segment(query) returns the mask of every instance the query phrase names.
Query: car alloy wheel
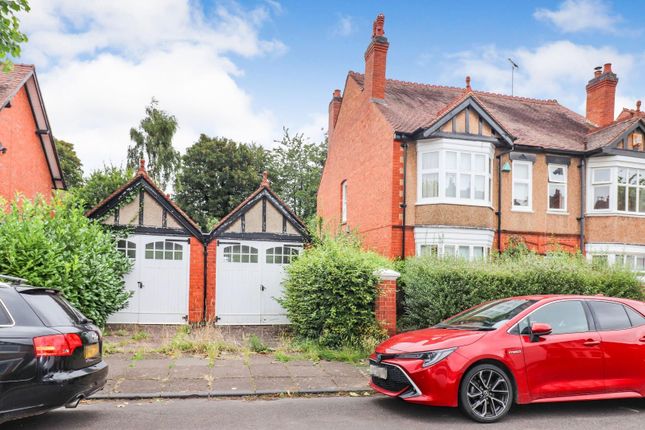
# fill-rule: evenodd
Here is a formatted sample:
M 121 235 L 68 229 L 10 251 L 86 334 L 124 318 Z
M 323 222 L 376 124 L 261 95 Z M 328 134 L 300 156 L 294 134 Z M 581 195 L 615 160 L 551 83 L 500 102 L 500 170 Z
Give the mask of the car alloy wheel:
M 460 405 L 463 411 L 471 418 L 480 422 L 493 422 L 498 420 L 505 416 L 509 411 L 513 401 L 513 387 L 510 380 L 505 371 L 494 365 L 485 364 L 474 367 L 465 376 L 460 389 Z

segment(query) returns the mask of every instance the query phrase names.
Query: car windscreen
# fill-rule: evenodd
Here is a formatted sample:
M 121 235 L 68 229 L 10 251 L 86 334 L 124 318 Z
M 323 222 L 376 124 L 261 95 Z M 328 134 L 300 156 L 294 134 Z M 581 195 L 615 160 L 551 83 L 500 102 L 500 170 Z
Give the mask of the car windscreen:
M 59 326 L 65 326 L 80 324 L 84 318 L 80 313 L 76 311 L 62 298 L 54 294 L 42 292 L 32 292 L 23 293 L 22 296 L 46 326 L 54 327 Z
M 441 328 L 475 330 L 493 330 L 499 327 L 535 303 L 535 300 L 521 299 L 506 299 L 485 303 L 475 307 L 463 313 L 448 319 L 434 327 Z

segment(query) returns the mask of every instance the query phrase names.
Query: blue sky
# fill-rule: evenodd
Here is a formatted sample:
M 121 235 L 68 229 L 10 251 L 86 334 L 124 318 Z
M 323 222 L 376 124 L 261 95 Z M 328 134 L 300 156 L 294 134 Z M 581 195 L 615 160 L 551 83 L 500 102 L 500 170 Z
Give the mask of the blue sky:
M 202 132 L 270 146 L 281 134 L 282 125 L 320 140 L 332 89 L 342 87 L 348 70 L 363 71 L 363 55 L 371 34 L 372 21 L 379 11 L 386 15 L 385 31 L 390 43 L 387 73 L 389 78 L 463 87 L 465 75 L 471 75 L 474 89 L 510 93 L 509 55 L 520 65 L 516 78 L 515 95 L 556 99 L 577 112 L 584 112 L 584 87 L 595 66 L 611 61 L 620 79 L 616 108 L 633 107 L 636 100 L 645 97 L 645 49 L 643 45 L 645 1 L 578 0 L 521 2 L 517 1 L 480 2 L 374 1 L 330 1 L 320 2 L 259 0 L 239 2 L 204 0 L 200 3 L 188 0 L 125 1 L 31 0 L 33 11 L 22 19 L 30 40 L 20 61 L 36 64 L 55 135 L 75 143 L 87 170 L 105 163 L 122 164 L 129 141 L 128 130 L 142 117 L 145 104 L 155 95 L 163 108 L 176 115 L 181 126 L 175 144 L 182 151 Z

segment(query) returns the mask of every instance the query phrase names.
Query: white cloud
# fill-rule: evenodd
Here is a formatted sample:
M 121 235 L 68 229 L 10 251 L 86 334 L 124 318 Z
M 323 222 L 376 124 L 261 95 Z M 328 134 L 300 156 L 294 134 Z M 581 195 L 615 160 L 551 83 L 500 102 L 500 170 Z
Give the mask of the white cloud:
M 599 47 L 575 44 L 569 41 L 556 41 L 532 49 L 522 48 L 511 51 L 500 50 L 493 46 L 484 47 L 478 51 L 461 52 L 452 56 L 445 61 L 444 74 L 447 79 L 456 80 L 471 74 L 473 88 L 477 89 L 510 94 L 511 78 L 511 67 L 507 59 L 511 57 L 520 67 L 515 72 L 515 95 L 531 97 L 557 99 L 561 104 L 584 114 L 586 93 L 585 86 L 593 76 L 593 68 L 608 62 L 613 63 L 613 70 L 619 75 L 620 83 L 618 87 L 617 112 L 621 109 L 623 100 L 632 100 L 625 95 L 640 82 L 639 72 L 645 65 L 644 58 L 631 54 L 621 52 L 611 47 Z
M 568 33 L 590 30 L 598 30 L 607 32 L 611 32 L 615 31 L 615 25 L 623 19 L 620 15 L 613 14 L 608 4 L 602 0 L 565 0 L 556 11 L 544 8 L 538 9 L 534 12 L 534 17 L 539 20 L 550 22 L 563 32 Z
M 355 30 L 354 22 L 352 17 L 347 15 L 341 15 L 339 14 L 335 23 L 332 30 L 332 36 L 346 37 L 352 34 Z
M 105 163 L 122 163 L 125 159 L 130 127 L 136 126 L 144 114 L 144 108 L 153 96 L 159 100 L 161 108 L 177 116 L 179 128 L 174 144 L 181 151 L 194 142 L 200 132 L 269 145 L 280 132 L 272 112 L 254 107 L 253 99 L 235 80 L 244 72 L 236 66 L 233 56 L 252 58 L 285 53 L 287 47 L 278 40 L 267 40 L 260 37 L 260 30 L 273 14 L 279 13 L 279 2 L 269 2 L 248 10 L 231 3 L 228 7 L 217 7 L 212 15 L 207 15 L 190 0 L 157 0 L 153 2 L 114 0 L 110 1 L 32 0 L 32 12 L 23 17 L 23 26 L 30 38 L 20 61 L 28 61 L 36 64 L 53 130 L 56 136 L 74 143 L 86 169 L 96 168 Z

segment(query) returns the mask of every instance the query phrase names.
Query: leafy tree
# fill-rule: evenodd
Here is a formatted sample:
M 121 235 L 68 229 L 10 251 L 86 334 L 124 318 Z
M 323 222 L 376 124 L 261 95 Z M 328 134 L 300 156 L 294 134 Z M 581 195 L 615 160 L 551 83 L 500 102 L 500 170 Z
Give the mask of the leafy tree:
M 132 178 L 134 174 L 133 170 L 128 168 L 124 169 L 120 167 L 116 167 L 110 165 L 93 171 L 85 181 L 84 186 L 71 190 L 82 203 L 85 210 L 91 209 Z
M 22 11 L 28 12 L 30 8 L 27 0 L 0 0 L 0 62 L 5 73 L 12 69 L 13 63 L 6 57 L 19 57 L 21 53 L 21 49 L 20 44 L 27 41 L 27 36 L 20 31 L 19 25 L 20 23 L 16 15 Z
M 301 134 L 290 135 L 288 129 L 285 128 L 283 137 L 278 146 L 271 153 L 271 169 L 272 187 L 301 218 L 308 219 L 316 214 L 316 197 L 327 152 L 327 142 L 316 143 L 310 142 Z
M 173 179 L 180 164 L 180 153 L 172 147 L 172 140 L 178 127 L 176 117 L 158 108 L 158 102 L 154 97 L 146 108 L 146 116 L 140 123 L 138 128 L 131 128 L 130 136 L 135 145 L 128 147 L 128 167 L 135 169 L 138 166 L 140 159 L 146 159 L 148 173 L 161 188 L 165 189 L 167 184 Z
M 238 143 L 232 140 L 224 138 L 212 138 L 202 134 L 197 142 L 188 148 L 186 153 L 182 158 L 182 167 L 177 176 L 175 184 L 175 200 L 197 222 L 205 229 L 211 224 L 213 219 L 220 219 L 231 211 L 245 198 L 259 186 L 261 173 L 264 169 L 267 161 L 267 152 L 259 145 Z
M 97 222 L 87 218 L 79 201 L 73 193 L 57 193 L 49 202 L 41 197 L 33 201 L 18 199 L 8 207 L 0 201 L 0 273 L 26 278 L 31 285 L 60 290 L 69 301 L 88 317 L 102 326 L 110 314 L 123 308 L 130 294 L 125 290 L 123 276 L 132 268 L 128 258 L 116 249 L 114 236 Z
M 72 143 L 57 139 L 55 142 L 65 182 L 70 189 L 82 186 L 83 182 L 83 175 L 82 164 L 76 152 Z

